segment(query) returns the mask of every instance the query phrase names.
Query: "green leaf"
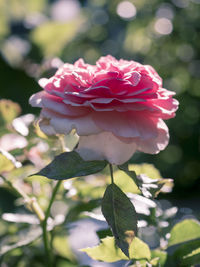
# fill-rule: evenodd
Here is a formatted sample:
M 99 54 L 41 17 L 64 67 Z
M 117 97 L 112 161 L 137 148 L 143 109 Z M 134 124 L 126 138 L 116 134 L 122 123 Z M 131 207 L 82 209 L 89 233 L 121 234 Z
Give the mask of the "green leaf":
M 200 239 L 198 240 L 192 241 L 185 244 L 181 246 L 177 249 L 173 255 L 173 259 L 175 263 L 176 262 L 178 266 L 185 266 L 185 267 L 194 265 L 200 263 Z
M 55 157 L 55 159 L 38 173 L 35 175 L 39 175 L 44 176 L 51 179 L 59 180 L 63 180 L 72 178 L 80 176 L 84 176 L 92 174 L 99 172 L 105 168 L 108 162 L 104 161 L 85 161 L 81 158 L 77 152 L 73 151 L 71 152 L 65 152 Z
M 21 163 L 15 160 L 15 159 L 11 154 L 6 151 L 5 151 L 2 149 L 0 149 L 0 173 L 12 171 L 15 168 L 21 167 Z
M 124 164 L 117 167 L 123 171 L 132 178 L 134 182 L 138 187 L 144 197 L 151 198 L 152 198 L 156 197 L 161 190 L 164 185 L 165 187 L 165 184 L 170 182 L 172 180 L 168 179 L 155 179 L 149 178 L 146 174 L 142 174 L 136 175 L 135 171 L 129 170 L 127 163 Z
M 158 259 L 159 265 L 157 266 L 161 267 L 164 267 L 167 259 L 167 253 L 165 251 L 157 250 L 152 250 L 151 253 L 151 257 L 154 258 L 158 258 L 159 260 Z
M 92 259 L 107 262 L 115 262 L 121 260 L 129 260 L 129 259 L 115 244 L 115 239 L 112 237 L 107 237 L 103 239 L 102 239 L 100 244 L 99 245 L 94 247 L 81 249 L 81 251 L 86 252 Z M 130 246 L 129 251 L 130 259 L 140 260 L 141 259 L 145 259 L 150 260 L 151 256 L 151 253 L 149 248 L 148 245 L 141 240 L 139 238 L 135 237 L 132 242 Z
M 108 186 L 103 197 L 102 204 L 102 212 L 105 218 L 112 230 L 117 246 L 124 252 L 127 257 L 129 257 L 129 247 L 134 238 L 137 233 L 137 215 L 134 207 L 132 203 L 126 195 L 121 190 L 118 186 L 113 183 Z
M 0 122 L 3 123 L 9 123 L 21 113 L 21 109 L 19 105 L 16 103 L 10 100 L 5 99 L 1 99 L 3 100 L 0 100 Z
M 81 178 L 73 181 L 73 187 L 77 190 L 77 194 L 82 200 L 83 198 L 90 199 L 101 199 L 104 193 L 106 188 L 105 178 L 106 177 L 101 174 L 97 175 L 88 176 L 83 178 Z
M 161 179 L 162 177 L 158 169 L 157 170 L 153 164 L 143 163 L 145 164 L 129 164 L 129 170 L 132 171 L 133 169 L 136 174 L 137 175 L 141 174 L 145 174 L 152 179 Z
M 192 219 L 188 219 L 181 221 L 182 222 L 176 224 L 172 229 L 170 233 L 170 237 L 168 245 L 168 247 L 179 244 L 185 242 L 200 238 L 200 224 L 199 222 Z
M 132 170 L 130 171 L 127 163 L 126 163 L 122 165 L 119 165 L 118 168 L 123 171 L 129 176 L 130 176 L 137 186 L 139 187 L 139 186 L 136 173 L 134 173 L 136 172 Z
M 51 21 L 46 22 L 40 25 L 32 31 L 31 36 L 32 41 L 41 48 L 45 56 L 51 56 L 60 55 L 65 46 L 70 42 L 71 42 L 78 32 L 82 23 L 84 23 L 85 19 L 81 16 L 79 16 L 79 18 L 75 20 L 66 23 Z M 54 43 L 55 37 L 56 35 L 56 46 Z
M 123 171 L 119 170 L 116 170 L 114 173 L 114 177 L 115 183 L 123 192 L 127 193 L 140 194 L 140 191 L 138 187 L 134 181 L 128 174 Z
M 71 250 L 69 243 L 66 236 L 64 235 L 62 236 L 55 236 L 53 239 L 53 247 L 59 255 L 60 255 L 65 258 L 70 259 L 70 261 L 74 262 L 75 261 L 76 261 L 75 257 Z

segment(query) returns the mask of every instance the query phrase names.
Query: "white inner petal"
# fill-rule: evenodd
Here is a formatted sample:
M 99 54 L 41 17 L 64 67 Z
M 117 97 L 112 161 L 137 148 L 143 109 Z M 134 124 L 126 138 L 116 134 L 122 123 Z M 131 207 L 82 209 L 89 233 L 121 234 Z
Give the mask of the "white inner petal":
M 80 135 L 85 135 L 96 134 L 102 131 L 100 128 L 98 128 L 91 118 L 90 116 L 87 116 L 79 118 L 63 118 L 55 116 L 50 120 L 50 123 L 53 128 L 54 128 L 57 133 L 66 134 L 68 134 L 72 129 L 76 129 L 77 134 Z
M 77 151 L 84 160 L 106 160 L 113 164 L 119 165 L 124 163 L 129 160 L 136 150 L 136 144 L 134 143 L 130 143 L 128 144 L 121 141 L 111 133 L 109 132 L 103 132 L 96 135 L 85 136 L 81 136 L 79 140 L 79 144 L 77 150 Z

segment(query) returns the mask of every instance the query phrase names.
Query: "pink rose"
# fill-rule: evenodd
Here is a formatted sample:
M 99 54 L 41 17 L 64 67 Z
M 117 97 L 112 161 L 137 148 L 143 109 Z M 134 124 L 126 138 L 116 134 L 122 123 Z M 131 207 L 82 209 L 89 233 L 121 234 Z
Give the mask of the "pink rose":
M 80 137 L 77 150 L 83 158 L 87 160 L 96 159 L 105 159 L 114 164 L 121 164 L 127 161 L 133 155 L 136 150 L 151 154 L 155 154 L 162 150 L 167 146 L 169 139 L 168 128 L 163 120 L 173 118 L 178 107 L 178 101 L 172 98 L 175 93 L 162 88 L 162 80 L 155 70 L 150 66 L 141 64 L 133 61 L 117 60 L 111 56 L 106 56 L 99 59 L 95 65 L 85 64 L 83 60 L 79 59 L 74 65 L 66 63 L 59 69 L 54 76 L 49 79 L 42 79 L 38 82 L 45 89 L 33 95 L 30 99 L 30 105 L 42 108 L 41 114 L 40 127 L 46 134 L 50 135 L 58 133 L 67 134 L 74 128 Z

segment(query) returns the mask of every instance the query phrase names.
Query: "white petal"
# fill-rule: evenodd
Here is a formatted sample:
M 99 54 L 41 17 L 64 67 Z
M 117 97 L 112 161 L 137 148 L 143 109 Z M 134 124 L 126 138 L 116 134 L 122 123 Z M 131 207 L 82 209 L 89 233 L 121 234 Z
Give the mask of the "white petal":
M 49 79 L 45 78 L 41 78 L 38 82 L 41 87 L 44 88 L 45 88 L 45 86 L 49 83 Z
M 52 126 L 50 124 L 49 120 L 45 119 L 41 119 L 39 122 L 39 126 L 40 128 L 45 134 L 50 135 L 55 135 L 56 133 L 56 132 Z
M 121 141 L 117 138 L 111 133 L 107 132 L 102 132 L 102 133 L 95 135 L 85 136 L 81 136 L 79 140 L 79 144 L 77 150 L 77 151 L 84 160 L 106 160 L 113 164 L 119 165 L 129 160 L 136 150 L 136 144 L 134 143 L 128 144 Z
M 138 142 L 138 146 L 137 150 L 144 152 L 144 153 L 155 154 L 159 153 L 160 151 L 165 149 L 169 142 L 169 134 L 167 125 L 160 119 L 158 122 L 157 126 L 158 132 L 158 136 L 155 138 L 154 138 L 147 140 L 141 140 Z
M 96 125 L 93 121 L 90 116 L 87 116 L 79 118 L 64 118 L 55 116 L 51 118 L 50 123 L 57 133 L 68 134 L 72 129 L 76 129 L 77 134 L 80 135 L 88 135 L 100 133 L 102 130 L 96 126 Z
M 42 98 L 45 93 L 45 91 L 41 91 L 37 93 L 32 95 L 29 100 L 29 104 L 34 107 L 41 107 L 39 108 L 43 107 L 42 104 Z
M 3 135 L 0 139 L 0 148 L 4 150 L 8 151 L 19 148 L 20 150 L 28 145 L 28 143 L 25 137 L 21 136 L 22 135 L 15 134 L 11 133 L 13 134 L 7 134 Z

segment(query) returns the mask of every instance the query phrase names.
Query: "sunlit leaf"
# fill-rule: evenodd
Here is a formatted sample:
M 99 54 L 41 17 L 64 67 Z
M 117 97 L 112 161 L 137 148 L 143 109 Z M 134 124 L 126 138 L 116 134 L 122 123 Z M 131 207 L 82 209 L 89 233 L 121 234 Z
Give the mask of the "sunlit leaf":
M 129 260 L 129 259 L 115 244 L 115 239 L 112 237 L 107 237 L 103 239 L 102 239 L 100 244 L 98 246 L 81 249 L 81 251 L 83 251 L 87 253 L 92 259 L 101 261 L 110 262 L 115 262 L 121 260 Z M 149 260 L 151 257 L 151 253 L 149 248 L 148 245 L 138 238 L 136 236 L 133 240 L 129 249 L 129 253 L 130 259 L 135 259 L 137 260 L 141 259 L 145 259 Z
M 11 2 L 10 0 L 10 6 L 12 17 L 17 20 L 22 19 L 29 14 L 36 14 L 39 12 L 41 12 L 45 5 L 46 0 L 42 0 L 26 1 L 24 2 L 16 0 L 12 0 Z M 22 4 L 23 2 L 23 6 Z
M 175 245 L 185 242 L 200 238 L 200 224 L 198 221 L 191 219 L 186 219 L 176 224 L 172 229 L 170 233 L 170 237 L 168 245 L 169 247 Z
M 112 230 L 117 246 L 124 252 L 127 257 L 129 257 L 129 247 L 137 233 L 137 215 L 135 209 L 133 205 L 127 196 L 121 190 L 118 186 L 113 183 L 107 187 L 102 202 L 102 212 Z
M 10 100 L 5 99 L 1 99 L 0 102 L 0 122 L 5 123 L 9 123 L 21 113 L 21 109 L 19 105 L 16 103 Z
M 167 253 L 165 251 L 157 250 L 152 250 L 151 253 L 152 258 L 158 258 L 159 265 L 157 266 L 164 267 L 167 259 Z
M 100 174 L 101 175 L 92 175 L 82 178 L 73 181 L 73 186 L 77 191 L 77 193 L 80 197 L 93 199 L 102 198 L 103 195 L 105 191 L 106 187 L 105 177 L 104 176 Z
M 55 236 L 53 240 L 53 247 L 59 255 L 60 255 L 65 258 L 69 259 L 74 262 L 75 261 L 75 257 L 70 248 L 70 246 L 68 242 L 67 237 L 63 235 L 64 236 Z
M 18 168 L 21 167 L 21 163 L 15 160 L 15 158 L 9 153 L 1 149 L 0 150 L 0 173 L 7 172 L 8 172 L 14 169 L 14 168 Z
M 36 174 L 39 175 L 44 176 L 51 179 L 62 180 L 68 179 L 80 176 L 84 176 L 92 174 L 99 172 L 105 168 L 108 162 L 104 161 L 85 161 L 81 158 L 77 152 L 73 151 L 71 152 L 65 152 L 55 157 L 55 159 L 38 173 Z
M 133 179 L 131 179 L 129 175 L 123 171 L 119 170 L 116 170 L 114 173 L 114 179 L 117 186 L 122 189 L 123 192 L 136 194 L 140 194 L 140 190 L 139 190 L 137 185 L 136 184 Z
M 80 26 L 83 22 L 83 18 L 79 17 L 77 20 L 68 22 L 69 23 L 64 23 L 52 21 L 48 21 L 48 22 L 42 24 L 34 30 L 31 34 L 31 38 L 33 42 L 41 48 L 45 56 L 51 56 L 60 55 L 60 54 L 62 50 L 66 45 L 68 43 L 75 37 L 78 31 Z M 56 46 L 55 43 L 55 35 L 56 37 Z
M 129 167 L 127 163 L 126 163 L 122 165 L 119 165 L 118 168 L 123 171 L 132 178 L 132 180 L 137 184 L 135 185 L 140 186 L 138 185 L 137 176 L 134 170 L 129 170 Z
M 137 175 L 141 174 L 145 174 L 149 177 L 153 179 L 158 179 L 162 178 L 162 177 L 159 171 L 153 164 L 144 163 L 142 164 L 129 164 L 129 170 L 134 171 Z
M 168 186 L 172 183 L 172 180 L 170 179 L 163 179 L 161 178 L 155 179 L 155 176 L 154 179 L 153 179 L 149 177 L 145 174 L 142 174 L 136 175 L 135 171 L 129 169 L 129 167 L 127 163 L 124 164 L 117 167 L 123 171 L 130 177 L 131 177 L 134 182 L 137 186 L 140 191 L 144 197 L 150 198 L 154 198 L 155 197 L 161 192 L 163 187 Z M 159 173 L 157 173 L 156 172 L 156 169 L 151 165 L 150 169 L 154 171 L 155 171 L 156 175 L 157 176 L 159 176 Z M 146 169 L 149 165 L 147 163 L 147 165 L 148 166 L 144 165 L 146 167 L 142 169 Z
M 8 17 L 6 13 L 6 5 L 5 1 L 0 1 L 0 26 L 1 24 L 0 31 L 0 39 L 1 39 L 6 36 L 9 32 L 9 26 Z

